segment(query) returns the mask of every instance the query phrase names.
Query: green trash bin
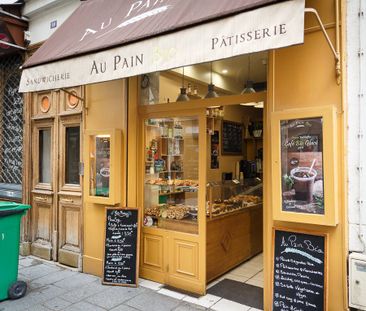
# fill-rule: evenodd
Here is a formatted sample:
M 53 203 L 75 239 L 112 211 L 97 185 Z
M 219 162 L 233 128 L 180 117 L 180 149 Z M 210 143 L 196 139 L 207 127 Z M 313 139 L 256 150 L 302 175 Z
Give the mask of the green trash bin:
M 17 281 L 19 257 L 20 229 L 20 224 L 21 218 L 30 207 L 29 205 L 25 205 L 12 202 L 8 202 L 0 201 L 0 301 L 8 298 L 13 299 L 21 298 L 25 295 L 27 286 L 25 282 L 21 281 Z

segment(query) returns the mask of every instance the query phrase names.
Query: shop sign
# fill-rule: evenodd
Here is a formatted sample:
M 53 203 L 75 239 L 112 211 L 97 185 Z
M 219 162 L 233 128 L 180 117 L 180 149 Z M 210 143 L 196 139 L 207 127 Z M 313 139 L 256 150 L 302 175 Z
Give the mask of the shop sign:
M 273 290 L 272 311 L 289 310 L 307 311 L 312 310 L 327 310 L 326 306 L 327 254 L 327 236 L 323 233 L 291 231 L 288 229 L 281 229 L 275 228 L 273 233 L 274 237 L 273 276 Z
M 324 198 L 323 175 L 323 148 L 322 117 L 310 118 L 288 120 L 282 120 L 280 125 L 281 129 L 281 162 L 282 184 L 282 211 L 318 214 L 324 215 Z
M 29 68 L 23 71 L 20 87 L 20 92 L 25 92 L 74 86 L 100 82 L 123 78 L 146 73 L 166 70 L 178 67 L 233 57 L 234 56 L 304 43 L 304 0 L 292 0 L 242 13 L 215 21 L 131 44 L 114 48 L 96 53 Z
M 103 266 L 103 284 L 127 286 L 137 286 L 138 278 L 138 244 L 139 238 L 138 209 L 134 209 L 128 208 L 124 209 L 123 208 L 106 208 L 106 218 L 104 255 Z

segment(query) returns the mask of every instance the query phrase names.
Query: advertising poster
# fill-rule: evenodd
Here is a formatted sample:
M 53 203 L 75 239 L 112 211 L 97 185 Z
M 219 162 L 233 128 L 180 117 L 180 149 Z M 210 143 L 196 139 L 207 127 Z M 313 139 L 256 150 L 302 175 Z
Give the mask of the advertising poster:
M 323 125 L 321 117 L 314 118 L 287 120 L 282 120 L 280 125 L 281 129 L 281 164 L 282 186 L 282 210 L 290 212 L 318 214 L 324 215 L 324 197 L 323 174 Z

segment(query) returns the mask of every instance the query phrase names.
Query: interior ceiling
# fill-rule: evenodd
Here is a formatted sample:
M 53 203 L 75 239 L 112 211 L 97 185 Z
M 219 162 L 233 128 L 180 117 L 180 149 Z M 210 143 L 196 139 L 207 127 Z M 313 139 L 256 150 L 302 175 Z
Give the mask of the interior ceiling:
M 212 65 L 213 71 L 221 75 L 226 76 L 231 79 L 240 84 L 241 82 L 244 86 L 245 81 L 250 80 L 254 81 L 256 83 L 261 82 L 265 82 L 267 79 L 267 68 L 268 52 L 265 51 L 256 53 L 239 56 L 213 62 Z M 206 66 L 208 71 L 210 69 L 210 63 L 206 63 L 202 66 Z M 227 69 L 227 73 L 223 73 L 223 69 Z
M 243 89 L 247 80 L 252 80 L 254 83 L 267 82 L 267 71 L 268 51 L 253 53 L 216 61 L 212 62 L 212 82 L 217 87 L 235 94 L 240 93 Z M 201 81 L 205 83 L 210 83 L 211 77 L 210 73 L 211 69 L 211 64 L 210 62 L 204 63 L 185 67 L 185 75 L 197 81 Z M 182 74 L 182 68 L 179 68 L 171 70 L 180 75 Z

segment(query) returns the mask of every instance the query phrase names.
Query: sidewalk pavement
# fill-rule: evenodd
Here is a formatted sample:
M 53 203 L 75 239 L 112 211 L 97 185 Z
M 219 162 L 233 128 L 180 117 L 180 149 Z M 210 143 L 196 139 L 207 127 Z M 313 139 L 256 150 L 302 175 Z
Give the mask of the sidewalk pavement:
M 60 310 L 75 311 L 103 311 L 107 310 L 116 311 L 183 311 L 206 310 L 215 310 L 214 306 L 218 301 L 219 297 L 209 295 L 200 302 L 202 306 L 190 303 L 190 300 L 200 303 L 199 299 L 177 293 L 160 288 L 156 283 L 145 280 L 141 280 L 141 285 L 137 288 L 102 285 L 100 278 L 87 274 L 81 273 L 71 269 L 49 262 L 42 261 L 30 256 L 25 258 L 21 256 L 19 262 L 19 272 L 18 279 L 28 282 L 28 290 L 26 296 L 17 300 L 6 300 L 0 303 L 0 311 L 56 311 Z M 177 294 L 176 298 L 170 297 L 172 293 Z

